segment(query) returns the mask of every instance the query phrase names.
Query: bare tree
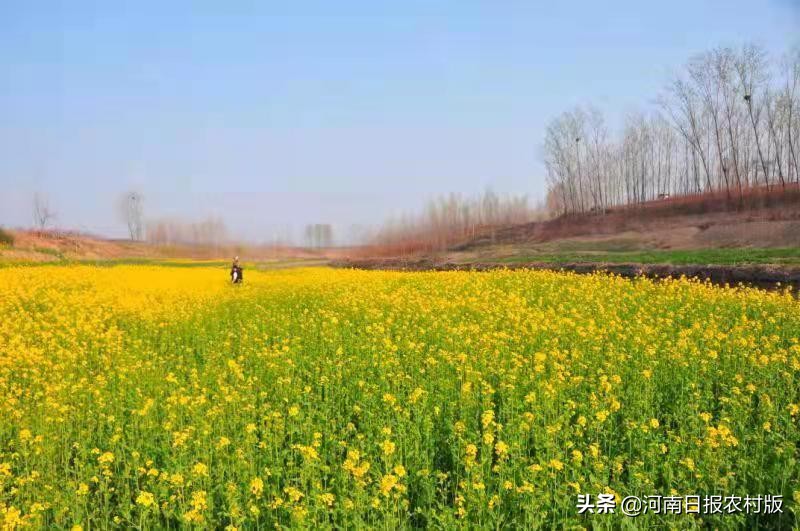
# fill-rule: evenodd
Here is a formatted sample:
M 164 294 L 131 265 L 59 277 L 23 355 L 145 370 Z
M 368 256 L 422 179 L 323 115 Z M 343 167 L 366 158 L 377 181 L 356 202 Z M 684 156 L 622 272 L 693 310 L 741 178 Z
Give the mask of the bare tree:
M 795 182 L 800 183 L 800 166 L 798 166 L 798 157 L 797 153 L 800 149 L 798 145 L 800 141 L 800 101 L 798 101 L 798 90 L 800 90 L 800 47 L 796 47 L 782 60 L 782 70 L 785 77 L 784 86 L 782 90 L 781 97 L 783 104 L 784 118 L 789 156 L 788 168 L 790 181 L 793 166 L 794 170 Z
M 670 83 L 667 89 L 667 93 L 660 98 L 661 107 L 667 112 L 672 124 L 678 131 L 691 149 L 692 160 L 697 191 L 700 191 L 699 179 L 697 173 L 697 161 L 699 157 L 705 178 L 705 189 L 712 189 L 711 174 L 709 156 L 703 140 L 707 133 L 700 106 L 699 98 L 696 91 L 687 80 L 679 77 Z
M 473 198 L 464 198 L 456 193 L 430 200 L 420 214 L 414 215 L 408 214 L 388 219 L 371 239 L 372 243 L 402 254 L 419 251 L 431 252 L 443 250 L 456 243 L 479 236 L 494 238 L 496 230 L 502 226 L 528 222 L 537 216 L 542 217 L 542 212 L 529 208 L 527 196 L 515 196 L 503 197 L 488 189 L 482 194 Z
M 725 191 L 730 192 L 729 168 L 726 162 L 726 155 L 725 142 L 722 119 L 722 95 L 724 91 L 722 84 L 721 72 L 728 69 L 727 64 L 730 60 L 730 51 L 726 49 L 717 49 L 694 57 L 687 66 L 688 73 L 698 92 L 703 105 L 704 113 L 710 118 L 719 167 L 725 186 Z
M 56 217 L 56 213 L 50 206 L 49 201 L 46 196 L 45 196 L 36 191 L 33 198 L 33 213 L 34 223 L 39 232 L 42 233 L 46 230 L 48 226 Z
M 766 186 L 770 187 L 769 174 L 766 161 L 764 157 L 759 136 L 759 127 L 761 112 L 764 107 L 766 99 L 764 95 L 766 91 L 761 90 L 766 84 L 766 51 L 756 46 L 750 45 L 744 47 L 736 62 L 736 69 L 743 94 L 743 98 L 746 103 L 755 139 L 756 146 L 764 177 Z M 755 108 L 754 113 L 754 99 L 756 99 Z
M 677 194 L 693 194 L 723 190 L 730 199 L 734 188 L 741 203 L 747 188 L 764 185 L 769 189 L 776 181 L 784 188 L 792 182 L 800 183 L 797 159 L 800 149 L 800 48 L 794 50 L 783 60 L 778 78 L 773 76 L 774 63 L 763 49 L 753 44 L 738 48 L 719 47 L 691 58 L 680 72 L 673 77 L 657 100 L 659 113 L 636 112 L 626 116 L 622 130 L 616 135 L 606 131 L 602 114 L 591 107 L 577 107 L 558 116 L 547 125 L 541 151 L 549 189 L 548 204 L 561 214 L 592 212 L 623 204 L 634 205 Z
M 136 241 L 142 240 L 144 236 L 144 199 L 141 193 L 134 191 L 127 191 L 120 197 L 119 206 L 119 212 L 122 219 L 126 224 L 128 229 L 130 239 Z

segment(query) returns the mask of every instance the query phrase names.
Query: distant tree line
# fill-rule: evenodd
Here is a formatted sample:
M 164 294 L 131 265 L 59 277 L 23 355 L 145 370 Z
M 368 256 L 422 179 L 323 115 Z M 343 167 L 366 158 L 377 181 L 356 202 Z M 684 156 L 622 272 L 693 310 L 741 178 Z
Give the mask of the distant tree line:
M 528 222 L 543 217 L 542 210 L 530 206 L 527 196 L 501 196 L 488 189 L 481 195 L 465 198 L 455 193 L 430 200 L 420 213 L 401 216 L 387 220 L 370 238 L 371 243 L 385 247 L 388 254 L 443 250 L 456 243 L 472 238 L 484 235 L 491 238 L 498 227 Z
M 188 245 L 219 246 L 228 242 L 228 231 L 224 222 L 219 218 L 212 216 L 200 221 L 190 222 L 171 219 L 163 219 L 151 220 L 146 223 L 146 241 L 158 245 Z
M 626 117 L 621 132 L 615 136 L 609 131 L 602 113 L 592 106 L 574 108 L 551 121 L 546 129 L 543 151 L 548 183 L 548 207 L 559 214 L 598 212 L 613 206 L 635 204 L 670 196 L 725 191 L 733 200 L 749 188 L 797 186 L 800 180 L 800 50 L 795 49 L 780 59 L 771 58 L 760 46 L 746 45 L 738 49 L 720 47 L 693 57 L 668 83 L 657 99 L 657 108 L 650 113 L 635 113 Z
M 305 227 L 304 236 L 306 246 L 310 248 L 324 248 L 332 246 L 333 242 L 333 230 L 331 224 L 310 224 Z

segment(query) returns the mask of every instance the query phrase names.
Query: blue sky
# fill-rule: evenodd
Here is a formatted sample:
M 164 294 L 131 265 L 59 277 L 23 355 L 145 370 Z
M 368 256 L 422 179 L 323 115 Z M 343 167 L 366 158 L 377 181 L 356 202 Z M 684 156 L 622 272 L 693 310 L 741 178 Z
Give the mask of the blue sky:
M 628 111 L 648 108 L 670 74 L 694 54 L 714 46 L 754 42 L 779 55 L 800 42 L 800 2 L 796 0 L 622 2 L 422 1 L 221 2 L 217 1 L 60 2 L 0 1 L 0 226 L 30 225 L 32 193 L 44 191 L 59 214 L 58 225 L 114 236 L 125 234 L 114 208 L 116 196 L 133 186 L 145 195 L 147 215 L 199 218 L 212 214 L 223 217 L 234 236 L 263 241 L 292 226 L 297 236 L 306 222 L 332 222 L 343 236 L 351 224 L 377 224 L 388 215 L 417 210 L 429 197 L 454 191 L 473 195 L 489 187 L 498 192 L 544 197 L 544 171 L 538 155 L 546 122 L 571 106 L 591 102 L 603 110 L 612 125 Z

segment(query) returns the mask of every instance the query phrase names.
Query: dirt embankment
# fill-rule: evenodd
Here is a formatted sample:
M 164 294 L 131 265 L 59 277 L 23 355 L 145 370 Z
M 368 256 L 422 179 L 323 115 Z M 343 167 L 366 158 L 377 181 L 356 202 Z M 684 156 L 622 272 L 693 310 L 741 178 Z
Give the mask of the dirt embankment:
M 795 289 L 800 288 L 800 268 L 796 267 L 792 268 L 754 265 L 750 266 L 696 265 L 645 264 L 569 263 L 518 262 L 512 263 L 489 262 L 457 263 L 423 258 L 410 260 L 390 259 L 339 260 L 330 263 L 331 267 L 353 268 L 370 270 L 419 271 L 485 271 L 495 269 L 530 269 L 564 271 L 580 273 L 606 272 L 629 278 L 643 277 L 654 278 L 678 278 L 683 277 L 707 280 L 713 283 L 735 285 L 740 283 L 752 286 L 771 288 L 782 286 L 791 286 Z
M 612 208 L 604 212 L 567 215 L 544 221 L 494 228 L 450 247 L 450 252 L 478 251 L 499 246 L 561 248 L 595 243 L 599 248 L 622 245 L 629 249 L 696 249 L 712 247 L 800 247 L 800 186 L 793 184 L 786 189 L 752 189 L 739 199 L 735 194 L 729 197 L 721 192 L 696 196 L 684 196 L 632 206 Z
M 595 243 L 601 249 L 609 245 L 623 245 L 629 249 L 696 249 L 712 247 L 791 247 L 800 245 L 800 204 L 796 209 L 768 210 L 745 212 L 723 212 L 666 217 L 648 217 L 639 212 L 629 215 L 616 214 L 593 216 L 576 216 L 501 228 L 451 247 L 451 251 L 477 251 L 502 245 L 521 247 L 547 247 L 555 249 Z
M 217 245 L 194 245 L 188 244 L 158 245 L 153 243 L 111 239 L 68 231 L 51 231 L 15 230 L 8 232 L 14 237 L 13 245 L 0 245 L 0 261 L 13 262 L 48 262 L 68 260 L 85 260 L 94 261 L 123 260 L 178 259 L 209 260 L 220 259 L 228 260 L 235 255 L 241 255 L 246 261 L 281 259 L 307 260 L 311 259 L 324 260 L 327 256 L 326 252 L 285 246 L 252 245 L 232 243 Z

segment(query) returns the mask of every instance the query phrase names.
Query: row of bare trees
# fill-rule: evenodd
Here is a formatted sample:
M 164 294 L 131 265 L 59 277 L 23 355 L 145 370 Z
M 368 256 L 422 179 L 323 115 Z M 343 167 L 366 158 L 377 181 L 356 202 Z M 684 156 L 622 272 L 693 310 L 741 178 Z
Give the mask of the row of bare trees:
M 637 204 L 674 195 L 697 194 L 723 190 L 733 199 L 751 187 L 782 188 L 800 183 L 800 49 L 796 49 L 779 59 L 773 59 L 759 46 L 745 45 L 738 49 L 720 47 L 693 57 L 678 74 L 673 77 L 656 100 L 657 106 L 649 113 L 635 113 L 626 117 L 620 135 L 611 134 L 601 112 L 591 106 L 568 111 L 551 121 L 546 130 L 543 152 L 548 182 L 548 207 L 560 213 L 597 212 L 616 205 Z
M 118 199 L 117 208 L 120 218 L 126 225 L 131 240 L 142 240 L 144 235 L 143 197 L 139 192 L 129 191 L 122 194 Z M 32 207 L 32 215 L 35 227 L 39 234 L 43 234 L 48 231 L 58 216 L 47 195 L 37 191 L 33 194 Z
M 430 200 L 421 213 L 406 215 L 388 220 L 370 239 L 373 243 L 384 247 L 389 254 L 410 252 L 443 250 L 458 242 L 483 235 L 492 235 L 497 228 L 510 225 L 524 223 L 543 217 L 542 210 L 530 206 L 527 196 L 501 196 L 490 190 L 486 190 L 482 195 L 465 198 L 455 193 Z
M 224 222 L 219 218 L 212 216 L 200 221 L 190 222 L 173 219 L 163 219 L 151 220 L 146 223 L 146 240 L 150 243 L 158 245 L 196 245 L 218 247 L 228 242 L 228 231 Z
M 319 249 L 329 247 L 333 245 L 333 227 L 329 224 L 324 224 L 318 223 L 316 224 L 310 224 L 305 227 L 304 238 L 306 247 Z
M 185 244 L 218 245 L 223 243 L 227 238 L 227 230 L 224 224 L 220 219 L 212 217 L 199 222 L 186 222 L 174 220 L 162 219 L 146 221 L 144 215 L 144 197 L 139 191 L 130 190 L 121 194 L 118 198 L 116 207 L 120 220 L 125 223 L 131 241 L 145 241 L 145 232 L 147 242 L 166 245 Z M 40 233 L 46 232 L 57 217 L 55 210 L 51 206 L 48 197 L 42 193 L 36 192 L 33 198 L 33 217 L 35 226 Z

